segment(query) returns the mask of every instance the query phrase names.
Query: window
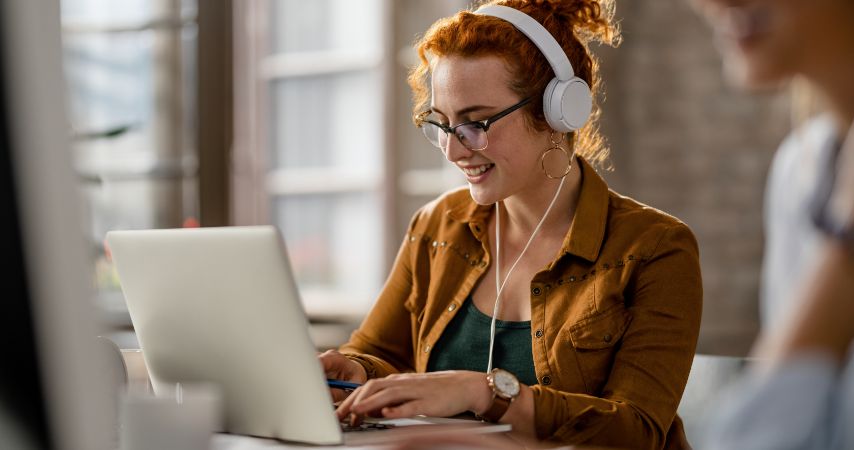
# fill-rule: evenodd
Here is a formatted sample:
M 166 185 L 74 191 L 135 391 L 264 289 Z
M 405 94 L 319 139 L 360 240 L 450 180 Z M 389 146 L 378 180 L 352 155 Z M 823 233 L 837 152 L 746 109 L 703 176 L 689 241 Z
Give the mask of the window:
M 254 11 L 261 19 L 255 37 L 266 49 L 255 62 L 264 97 L 252 106 L 263 118 L 252 126 L 250 133 L 262 136 L 259 150 L 265 163 L 259 196 L 267 198 L 266 214 L 242 220 L 255 223 L 268 221 L 278 226 L 283 234 L 307 310 L 315 315 L 364 312 L 373 300 L 385 275 L 382 247 L 388 226 L 385 222 L 385 99 L 388 94 L 384 85 L 386 65 L 384 47 L 387 31 L 386 14 L 388 2 L 384 0 L 328 0 L 314 1 L 284 0 L 270 3 L 253 2 Z
M 236 5 L 236 137 L 234 167 L 235 222 L 239 224 L 273 223 L 282 230 L 308 315 L 360 318 L 373 303 L 387 274 L 410 216 L 417 206 L 462 181 L 412 125 L 408 89 L 405 85 L 406 70 L 415 61 L 411 44 L 416 33 L 423 32 L 435 19 L 465 6 L 461 1 L 427 2 L 380 0 L 315 0 L 247 1 Z
M 75 161 L 88 214 L 100 305 L 106 309 L 114 325 L 130 325 L 116 276 L 103 248 L 102 240 L 108 230 L 177 227 L 198 216 L 194 97 L 195 93 L 196 2 L 185 0 L 130 0 L 119 2 L 107 0 L 63 0 L 61 5 L 64 54 Z

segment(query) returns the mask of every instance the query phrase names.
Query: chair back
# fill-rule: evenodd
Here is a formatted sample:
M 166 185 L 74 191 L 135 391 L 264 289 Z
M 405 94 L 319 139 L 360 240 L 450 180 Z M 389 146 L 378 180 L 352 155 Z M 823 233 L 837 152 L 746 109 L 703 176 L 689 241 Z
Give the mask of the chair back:
M 725 388 L 736 380 L 747 364 L 747 358 L 738 357 L 698 354 L 694 358 L 692 368 L 678 410 L 678 414 L 683 420 L 686 434 L 689 441 L 696 444 L 704 428 L 704 422 L 709 412 L 709 407 L 717 403 L 716 401 Z

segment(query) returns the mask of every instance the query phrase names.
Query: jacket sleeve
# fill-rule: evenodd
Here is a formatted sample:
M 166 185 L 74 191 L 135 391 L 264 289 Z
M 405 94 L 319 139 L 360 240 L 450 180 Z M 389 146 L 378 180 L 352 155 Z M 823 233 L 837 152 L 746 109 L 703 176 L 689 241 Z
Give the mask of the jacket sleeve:
M 412 261 L 414 248 L 418 242 L 411 240 L 415 226 L 425 213 L 423 209 L 414 215 L 397 255 L 391 272 L 376 302 L 358 329 L 354 331 L 348 343 L 341 347 L 340 351 L 350 358 L 362 364 L 370 378 L 380 378 L 395 373 L 414 371 L 413 337 L 415 324 L 411 313 L 406 306 L 406 301 L 414 292 Z
M 599 397 L 559 391 L 542 385 L 533 386 L 537 434 L 539 438 L 565 443 L 641 449 L 661 449 L 666 444 L 689 373 L 698 337 L 702 307 L 702 287 L 697 242 L 687 226 L 681 223 L 666 228 L 651 254 L 637 270 L 634 282 L 629 284 L 624 300 L 629 323 L 614 359 L 612 368 Z

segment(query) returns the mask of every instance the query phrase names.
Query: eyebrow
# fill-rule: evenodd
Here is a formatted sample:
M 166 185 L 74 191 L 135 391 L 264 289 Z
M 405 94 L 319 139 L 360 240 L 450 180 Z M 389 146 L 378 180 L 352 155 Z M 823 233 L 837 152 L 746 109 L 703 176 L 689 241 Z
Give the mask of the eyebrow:
M 480 105 L 473 105 L 462 109 L 455 113 L 459 116 L 463 116 L 474 112 L 483 110 L 494 109 L 494 106 Z M 438 109 L 431 105 L 431 111 L 441 114 L 447 117 L 447 114 Z

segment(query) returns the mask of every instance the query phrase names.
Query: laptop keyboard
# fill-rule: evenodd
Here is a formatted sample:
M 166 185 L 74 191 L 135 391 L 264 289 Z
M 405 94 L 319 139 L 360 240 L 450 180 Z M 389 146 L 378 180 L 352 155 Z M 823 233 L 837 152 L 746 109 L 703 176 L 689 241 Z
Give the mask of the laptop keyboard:
M 369 422 L 364 422 L 357 426 L 352 426 L 344 422 L 339 423 L 343 432 L 352 432 L 375 431 L 388 429 L 396 427 L 394 426 L 396 425 L 379 423 Z

